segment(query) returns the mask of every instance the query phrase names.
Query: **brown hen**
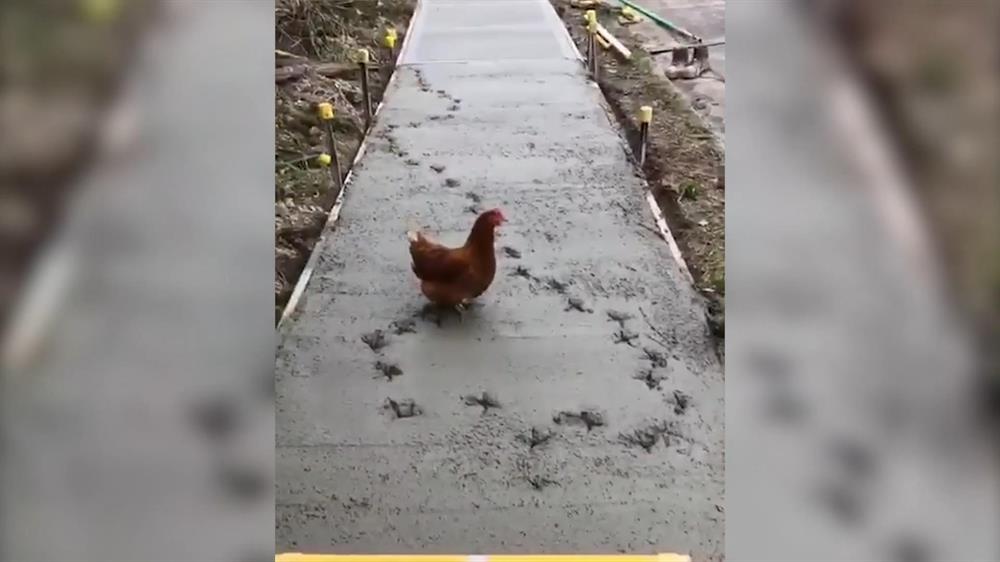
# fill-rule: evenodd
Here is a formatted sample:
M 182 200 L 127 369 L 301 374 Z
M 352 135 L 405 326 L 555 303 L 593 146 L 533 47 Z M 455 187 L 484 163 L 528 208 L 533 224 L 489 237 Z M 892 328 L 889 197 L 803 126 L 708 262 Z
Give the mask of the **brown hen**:
M 469 302 L 484 293 L 493 282 L 496 271 L 496 260 L 494 244 L 496 228 L 507 220 L 499 209 L 493 209 L 483 213 L 477 218 L 465 243 L 461 247 L 449 248 L 431 240 L 418 230 L 411 230 L 406 234 L 409 240 L 413 271 L 421 283 L 422 292 L 433 304 L 452 308 L 461 313 Z

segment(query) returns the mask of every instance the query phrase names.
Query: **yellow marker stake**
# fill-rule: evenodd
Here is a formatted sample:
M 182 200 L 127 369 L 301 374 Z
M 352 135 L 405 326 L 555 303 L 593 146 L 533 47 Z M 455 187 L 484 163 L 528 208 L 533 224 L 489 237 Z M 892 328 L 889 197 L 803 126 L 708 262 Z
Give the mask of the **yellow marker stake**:
M 329 166 L 332 162 L 333 166 L 330 169 L 332 179 L 338 189 L 338 194 L 342 184 L 341 170 L 339 160 L 336 153 L 336 148 L 333 127 L 333 121 L 335 113 L 333 104 L 327 102 L 322 102 L 317 105 L 317 111 L 326 132 L 327 152 L 318 156 L 316 160 L 321 166 Z
M 320 118 L 327 121 L 334 119 L 334 108 L 332 104 L 327 102 L 321 102 L 317 107 Z
M 81 5 L 86 17 L 92 22 L 97 23 L 105 23 L 117 17 L 121 10 L 122 6 L 120 0 L 82 0 Z
M 587 62 L 591 75 L 596 79 L 598 71 L 597 54 L 597 20 L 596 11 L 592 10 L 586 10 L 585 15 L 587 23 L 588 36 L 587 51 Z
M 370 89 L 368 79 L 368 66 L 370 62 L 369 50 L 362 48 L 357 51 L 359 64 L 361 69 L 361 82 L 362 94 L 364 99 L 365 119 L 366 128 L 371 125 L 373 114 Z
M 640 140 L 638 159 L 640 166 L 644 166 L 646 161 L 649 133 L 653 110 L 651 106 L 645 105 L 640 108 Z
M 397 36 L 393 34 L 387 34 L 384 38 L 384 45 L 390 49 L 394 49 L 396 45 Z

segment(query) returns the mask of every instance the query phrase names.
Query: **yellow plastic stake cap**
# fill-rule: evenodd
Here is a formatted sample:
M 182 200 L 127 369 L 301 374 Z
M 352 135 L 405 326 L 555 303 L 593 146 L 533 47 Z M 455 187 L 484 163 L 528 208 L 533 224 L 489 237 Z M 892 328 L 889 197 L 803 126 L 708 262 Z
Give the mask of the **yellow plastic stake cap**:
M 334 108 L 332 104 L 327 102 L 323 102 L 318 104 L 317 109 L 319 115 L 322 120 L 332 120 L 334 117 Z
M 651 122 L 652 118 L 653 110 L 651 106 L 646 105 L 640 108 L 640 122 L 647 124 Z
M 387 48 L 394 49 L 396 44 L 397 39 L 396 35 L 392 34 L 387 34 L 384 38 L 384 44 Z
M 316 161 L 320 166 L 328 166 L 332 163 L 332 158 L 330 154 L 324 153 L 317 156 Z
M 105 23 L 117 17 L 121 11 L 122 3 L 118 0 L 82 0 L 81 5 L 85 16 L 93 23 Z
M 594 10 L 587 10 L 585 13 L 585 18 L 587 22 L 596 22 L 596 11 Z
M 357 50 L 358 58 L 358 62 L 362 64 L 368 64 L 370 60 L 369 51 L 365 48 L 361 48 Z

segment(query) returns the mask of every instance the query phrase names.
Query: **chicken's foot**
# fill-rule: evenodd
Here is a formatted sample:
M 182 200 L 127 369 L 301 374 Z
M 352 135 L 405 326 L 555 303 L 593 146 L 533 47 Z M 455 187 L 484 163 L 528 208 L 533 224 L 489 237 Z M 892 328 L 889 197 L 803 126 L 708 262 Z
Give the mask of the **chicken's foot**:
M 459 323 L 464 323 L 464 314 L 468 311 L 470 304 L 468 300 L 464 300 L 454 306 L 454 309 L 458 315 Z
M 452 312 L 457 315 L 460 323 L 464 322 L 464 313 L 469 309 L 469 303 L 466 301 L 450 306 L 431 303 L 426 304 L 418 314 L 421 319 L 435 323 L 438 327 L 442 326 L 445 314 Z
M 418 313 L 417 316 L 423 320 L 432 322 L 440 328 L 442 324 L 442 310 L 439 305 L 432 303 L 426 303 Z

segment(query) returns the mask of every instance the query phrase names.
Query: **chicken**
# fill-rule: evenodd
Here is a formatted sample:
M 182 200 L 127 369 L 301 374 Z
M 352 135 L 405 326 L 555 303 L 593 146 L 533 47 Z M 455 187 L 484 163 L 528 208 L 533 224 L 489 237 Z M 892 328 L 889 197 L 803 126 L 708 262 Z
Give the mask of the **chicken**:
M 496 271 L 496 259 L 494 245 L 496 228 L 507 220 L 499 209 L 492 209 L 481 214 L 476 220 L 464 245 L 457 248 L 448 248 L 429 239 L 419 230 L 410 230 L 407 234 L 414 273 L 421 282 L 422 293 L 435 305 L 455 309 L 461 315 L 468 303 L 485 292 L 493 282 Z

